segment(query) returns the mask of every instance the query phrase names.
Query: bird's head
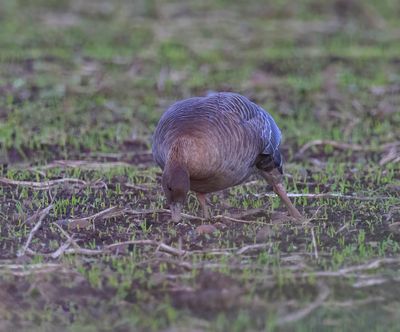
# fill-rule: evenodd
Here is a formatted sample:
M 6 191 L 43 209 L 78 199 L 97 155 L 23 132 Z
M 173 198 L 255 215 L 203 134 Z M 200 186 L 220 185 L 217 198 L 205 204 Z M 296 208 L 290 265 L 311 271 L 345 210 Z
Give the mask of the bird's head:
M 188 171 L 182 166 L 178 165 L 173 165 L 165 169 L 162 178 L 162 186 L 166 197 L 167 203 L 170 207 L 172 218 L 175 222 L 179 221 L 181 218 L 181 210 L 185 202 L 187 194 L 190 188 L 190 184 L 189 175 Z

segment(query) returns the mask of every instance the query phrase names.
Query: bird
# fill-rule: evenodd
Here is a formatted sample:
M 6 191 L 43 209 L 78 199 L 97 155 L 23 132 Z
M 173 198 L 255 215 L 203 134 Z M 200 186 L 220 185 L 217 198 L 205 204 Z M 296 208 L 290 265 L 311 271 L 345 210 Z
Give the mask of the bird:
M 163 113 L 156 127 L 153 135 L 152 150 L 153 158 L 163 171 L 161 181 L 166 200 L 171 212 L 171 219 L 176 222 L 181 221 L 181 214 L 189 189 L 195 193 L 206 219 L 210 217 L 205 195 L 241 184 L 252 174 L 259 173 L 270 185 L 286 206 L 289 213 L 294 219 L 301 219 L 302 215 L 289 199 L 283 184 L 283 160 L 280 150 L 281 132 L 271 115 L 261 107 L 242 95 L 232 92 L 215 92 L 202 97 L 195 97 L 175 102 Z

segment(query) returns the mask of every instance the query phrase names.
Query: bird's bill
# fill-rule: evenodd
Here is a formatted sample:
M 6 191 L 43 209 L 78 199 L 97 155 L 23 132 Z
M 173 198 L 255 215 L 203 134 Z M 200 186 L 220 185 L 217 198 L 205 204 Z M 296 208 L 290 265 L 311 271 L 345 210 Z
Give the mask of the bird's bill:
M 174 203 L 170 205 L 171 217 L 174 222 L 177 222 L 181 220 L 181 215 L 182 205 L 179 203 Z

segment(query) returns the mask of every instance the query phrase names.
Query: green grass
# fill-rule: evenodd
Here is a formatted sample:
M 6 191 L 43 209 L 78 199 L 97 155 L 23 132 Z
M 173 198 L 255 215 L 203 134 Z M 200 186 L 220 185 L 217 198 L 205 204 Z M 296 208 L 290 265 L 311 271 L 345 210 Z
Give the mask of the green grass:
M 169 329 L 183 331 L 397 331 L 400 323 L 399 308 L 399 205 L 400 167 L 397 158 L 400 145 L 386 146 L 400 140 L 399 55 L 399 4 L 395 1 L 276 1 L 269 4 L 255 0 L 243 2 L 213 1 L 102 1 L 6 0 L 0 3 L 0 177 L 11 180 L 42 182 L 70 178 L 75 180 L 45 189 L 24 184 L 0 186 L 0 330 L 41 331 L 160 331 Z M 209 195 L 213 213 L 247 221 L 243 224 L 222 218 L 214 221 L 217 232 L 199 235 L 196 228 L 206 221 L 187 219 L 176 225 L 162 209 L 166 205 L 160 184 L 161 171 L 155 166 L 149 151 L 152 133 L 162 112 L 177 99 L 204 94 L 210 91 L 239 91 L 271 112 L 282 131 L 288 193 L 338 193 L 367 199 L 295 197 L 293 202 L 311 220 L 309 226 L 298 226 L 286 218 L 278 198 L 264 195 L 271 190 L 260 180 Z M 188 252 L 183 258 L 169 254 L 152 245 L 132 245 L 97 255 L 65 254 L 55 259 L 48 257 L 69 240 L 55 224 L 90 216 L 111 207 L 125 209 L 123 214 L 91 219 L 87 228 L 64 229 L 81 248 L 95 250 L 123 241 L 153 240 Z M 37 254 L 16 258 L 37 220 L 34 214 L 52 203 L 53 207 L 28 247 Z M 298 151 L 307 142 L 324 139 L 360 145 L 367 150 L 338 149 L 328 145 L 312 147 L 299 156 Z M 315 303 L 327 288 L 329 292 L 316 309 L 292 323 L 282 324 L 282 319 Z M 185 212 L 194 216 L 201 215 L 194 193 L 188 196 Z M 248 246 L 257 244 L 261 246 L 241 252 Z M 312 233 L 317 247 L 317 259 Z

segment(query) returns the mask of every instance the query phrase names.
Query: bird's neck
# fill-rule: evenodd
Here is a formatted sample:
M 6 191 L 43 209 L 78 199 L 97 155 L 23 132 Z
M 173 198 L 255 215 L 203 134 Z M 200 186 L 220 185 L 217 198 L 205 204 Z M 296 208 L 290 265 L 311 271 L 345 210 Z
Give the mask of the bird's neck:
M 179 189 L 186 192 L 189 190 L 189 186 L 190 177 L 188 169 L 186 164 L 182 158 L 182 154 L 175 152 L 177 153 L 169 153 L 164 169 L 163 176 L 163 183 L 167 184 L 171 189 L 175 190 Z
M 167 163 L 164 169 L 163 177 L 164 175 L 170 184 L 174 184 L 175 182 L 179 182 L 179 179 L 189 179 L 189 173 L 186 166 L 181 164 L 171 163 Z

